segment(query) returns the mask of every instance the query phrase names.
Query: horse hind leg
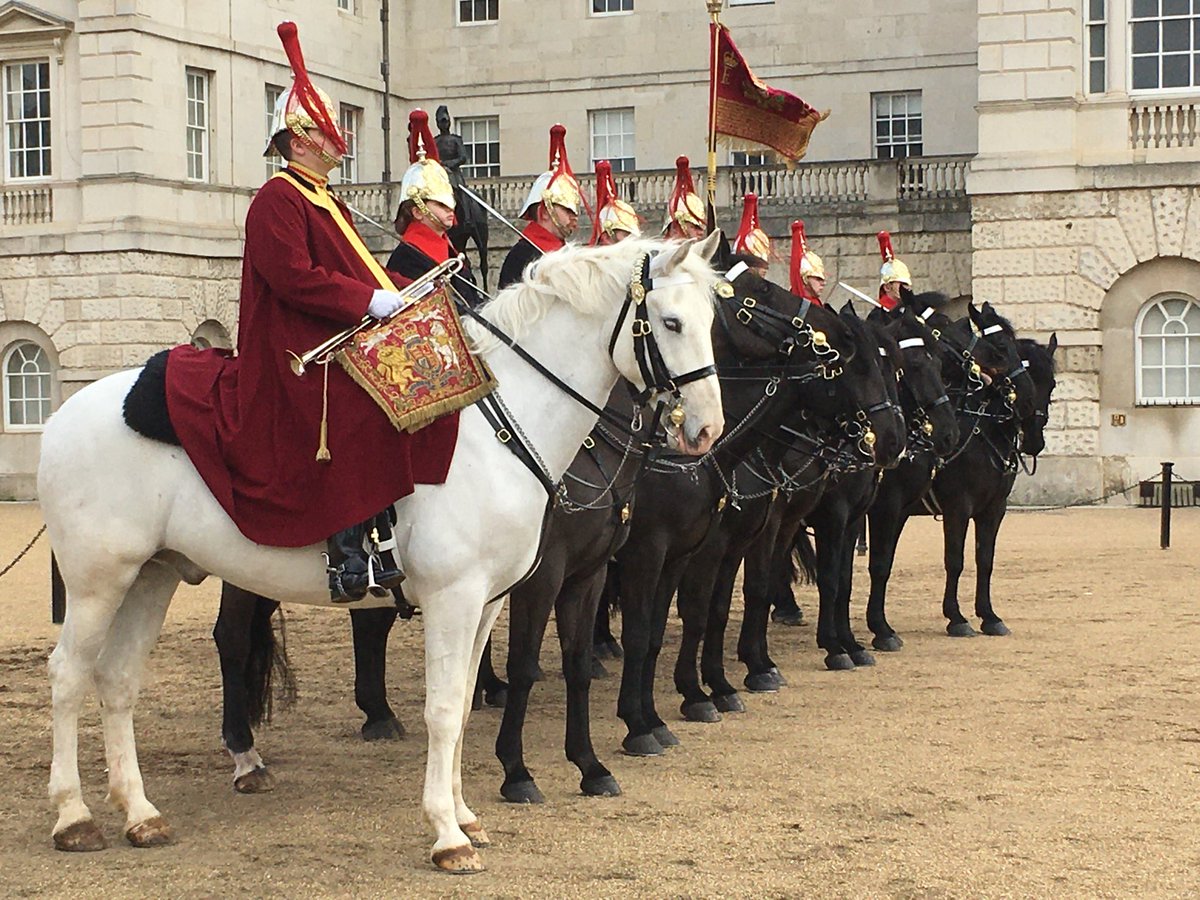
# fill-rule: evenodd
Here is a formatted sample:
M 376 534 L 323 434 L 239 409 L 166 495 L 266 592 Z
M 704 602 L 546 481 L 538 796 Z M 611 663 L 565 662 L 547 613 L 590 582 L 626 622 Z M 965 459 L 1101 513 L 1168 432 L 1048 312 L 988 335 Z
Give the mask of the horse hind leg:
M 112 621 L 107 639 L 96 663 L 96 688 L 100 700 L 109 777 L 109 802 L 126 813 L 125 836 L 134 847 L 152 847 L 170 843 L 172 829 L 146 797 L 137 757 L 133 725 L 133 716 L 145 662 L 158 638 L 169 604 L 181 578 L 174 569 L 160 562 L 150 561 L 144 565 Z

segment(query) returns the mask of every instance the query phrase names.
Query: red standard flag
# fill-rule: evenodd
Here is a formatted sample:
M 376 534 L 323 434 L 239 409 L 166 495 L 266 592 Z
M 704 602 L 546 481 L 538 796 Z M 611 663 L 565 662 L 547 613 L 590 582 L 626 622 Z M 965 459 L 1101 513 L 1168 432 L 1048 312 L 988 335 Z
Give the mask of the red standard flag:
M 730 136 L 770 147 L 789 159 L 798 160 L 805 155 L 813 128 L 829 115 L 829 111 L 819 112 L 801 99 L 784 91 L 769 87 L 754 75 L 734 43 L 728 29 L 718 22 L 710 25 L 711 48 L 710 71 L 710 113 L 711 133 Z

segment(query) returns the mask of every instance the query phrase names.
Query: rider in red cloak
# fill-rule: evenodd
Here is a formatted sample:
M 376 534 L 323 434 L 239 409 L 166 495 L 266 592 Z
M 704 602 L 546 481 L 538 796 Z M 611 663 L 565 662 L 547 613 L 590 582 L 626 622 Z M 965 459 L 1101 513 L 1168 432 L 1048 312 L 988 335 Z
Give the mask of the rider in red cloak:
M 398 431 L 379 407 L 338 365 L 313 366 L 300 378 L 290 369 L 288 350 L 300 355 L 369 315 L 385 319 L 403 303 L 395 289 L 408 281 L 379 267 L 354 230 L 348 210 L 327 191 L 327 175 L 346 150 L 330 99 L 312 85 L 304 68 L 294 24 L 286 21 L 278 28 L 296 78 L 276 108 L 276 125 L 265 155 L 280 153 L 289 165 L 260 188 L 247 214 L 236 357 L 182 345 L 171 350 L 167 371 L 167 407 L 184 449 L 220 504 L 247 538 L 268 546 L 301 547 L 329 539 L 331 558 L 346 560 L 329 571 L 334 600 L 360 599 L 370 585 L 376 594 L 404 578 L 398 570 L 382 570 L 363 545 L 377 514 L 413 490 L 414 484 L 444 482 L 457 437 L 457 415 L 448 416 L 411 435 Z

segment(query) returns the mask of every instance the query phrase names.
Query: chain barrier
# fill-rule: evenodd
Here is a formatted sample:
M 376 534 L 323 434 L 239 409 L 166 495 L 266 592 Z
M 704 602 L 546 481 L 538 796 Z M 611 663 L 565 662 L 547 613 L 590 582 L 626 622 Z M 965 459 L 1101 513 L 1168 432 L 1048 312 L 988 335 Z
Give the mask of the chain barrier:
M 1148 477 L 1136 480 L 1122 487 L 1093 499 L 1087 499 L 1059 505 L 1046 505 L 1036 504 L 1022 508 L 1034 511 L 1050 511 L 1099 505 L 1113 498 L 1120 496 L 1138 488 L 1144 482 L 1156 481 L 1161 483 L 1161 470 Z M 1190 481 L 1175 475 L 1171 478 L 1173 482 Z
M 46 530 L 46 526 L 44 523 L 34 536 L 28 543 L 7 566 L 0 570 L 0 577 L 2 577 L 18 564 L 21 560 L 32 548 Z

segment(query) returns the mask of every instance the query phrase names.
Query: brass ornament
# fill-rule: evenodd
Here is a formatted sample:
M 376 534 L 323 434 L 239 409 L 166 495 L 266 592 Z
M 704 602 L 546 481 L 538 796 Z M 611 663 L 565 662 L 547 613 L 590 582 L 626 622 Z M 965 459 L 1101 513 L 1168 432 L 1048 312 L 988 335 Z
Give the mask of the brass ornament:
M 873 447 L 876 442 L 876 436 L 873 430 L 867 429 L 863 435 L 862 440 L 869 447 Z
M 1010 405 L 1016 402 L 1017 396 L 1015 390 L 1010 390 L 1007 394 L 1007 400 Z
M 631 515 L 631 507 L 629 503 L 626 503 L 622 508 L 620 514 L 620 520 L 622 524 L 626 524 L 630 521 Z
M 646 291 L 644 286 L 640 280 L 631 284 L 630 289 L 630 295 L 635 303 L 640 304 L 645 301 Z
M 981 366 L 977 363 L 973 362 L 970 367 L 970 371 L 971 375 L 977 377 L 981 375 Z
M 828 347 L 828 342 L 826 334 L 822 331 L 813 331 L 812 338 L 812 344 L 819 347 Z
M 722 280 L 716 283 L 714 289 L 715 293 L 721 298 L 726 299 L 733 297 L 735 292 L 733 285 L 727 281 Z
M 728 499 L 726 495 L 724 495 L 718 500 L 717 507 L 717 512 L 722 512 L 725 508 L 727 504 Z
M 677 403 L 671 410 L 668 416 L 670 423 L 677 429 L 683 426 L 686 419 L 686 412 L 682 403 Z
M 930 435 L 934 432 L 934 427 L 933 423 L 929 421 L 926 421 L 922 423 L 921 429 L 925 435 Z

